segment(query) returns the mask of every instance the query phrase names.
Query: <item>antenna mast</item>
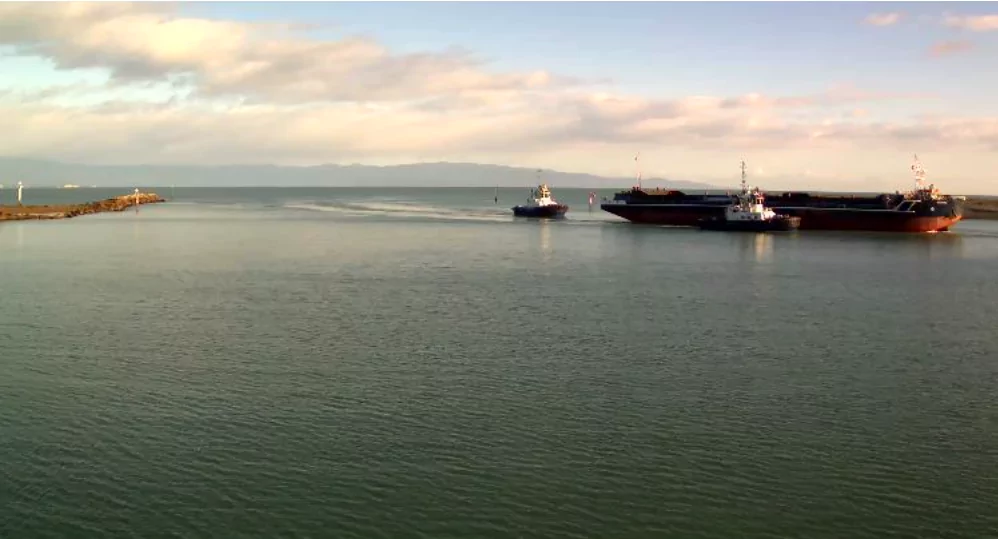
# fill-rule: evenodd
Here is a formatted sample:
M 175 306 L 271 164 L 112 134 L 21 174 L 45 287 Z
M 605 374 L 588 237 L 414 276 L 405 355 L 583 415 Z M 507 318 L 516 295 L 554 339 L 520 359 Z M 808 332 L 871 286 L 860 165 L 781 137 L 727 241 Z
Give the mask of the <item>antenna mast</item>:
M 747 187 L 747 183 L 746 176 L 747 178 L 746 169 L 746 164 L 743 159 L 741 162 L 741 188 L 743 193 L 746 193 L 748 191 Z
M 638 160 L 640 152 L 635 155 L 634 162 L 635 160 L 636 176 L 637 186 L 639 190 L 641 187 L 641 180 L 642 176 L 639 164 L 638 165 Z
M 925 176 L 925 172 L 916 154 L 914 154 L 914 161 L 911 167 L 915 178 L 916 190 L 920 190 L 923 188 Z

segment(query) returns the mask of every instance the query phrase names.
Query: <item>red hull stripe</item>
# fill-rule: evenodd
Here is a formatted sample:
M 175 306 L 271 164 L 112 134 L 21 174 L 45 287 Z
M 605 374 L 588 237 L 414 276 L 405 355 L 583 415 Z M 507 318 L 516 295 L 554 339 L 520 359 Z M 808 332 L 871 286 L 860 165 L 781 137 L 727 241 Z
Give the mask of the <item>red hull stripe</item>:
M 869 231 L 922 232 L 945 231 L 961 220 L 963 216 L 945 217 L 918 216 L 913 213 L 892 211 L 855 211 L 798 209 L 791 213 L 801 217 L 800 230 L 846 230 Z M 718 215 L 723 211 L 723 207 L 696 206 L 684 206 L 665 210 L 662 206 L 646 207 L 611 204 L 601 207 L 606 211 L 635 223 L 678 226 L 695 226 L 700 219 L 707 216 Z

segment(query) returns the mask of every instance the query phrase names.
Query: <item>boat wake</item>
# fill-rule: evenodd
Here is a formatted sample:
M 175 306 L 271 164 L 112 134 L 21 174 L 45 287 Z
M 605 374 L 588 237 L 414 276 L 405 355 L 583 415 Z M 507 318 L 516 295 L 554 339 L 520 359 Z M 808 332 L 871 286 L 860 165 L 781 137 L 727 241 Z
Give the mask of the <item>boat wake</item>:
M 312 211 L 329 212 L 355 216 L 381 216 L 401 218 L 417 218 L 443 220 L 498 222 L 510 221 L 511 217 L 508 212 L 500 209 L 462 208 L 422 205 L 415 203 L 378 201 L 374 202 L 303 203 L 296 203 L 286 204 L 285 208 Z
M 998 239 L 998 229 L 992 230 L 965 228 L 958 228 L 944 234 L 967 238 L 975 238 Z

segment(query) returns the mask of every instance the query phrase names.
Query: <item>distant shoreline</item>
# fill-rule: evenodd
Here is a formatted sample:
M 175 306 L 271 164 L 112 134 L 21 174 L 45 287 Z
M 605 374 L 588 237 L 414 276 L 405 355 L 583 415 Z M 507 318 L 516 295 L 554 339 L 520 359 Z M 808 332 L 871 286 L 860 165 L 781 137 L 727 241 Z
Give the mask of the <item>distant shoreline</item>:
M 324 185 L 302 184 L 272 185 L 198 185 L 150 183 L 137 182 L 136 184 L 154 190 L 189 189 L 370 189 L 374 190 L 433 189 L 463 189 L 494 190 L 497 185 L 390 185 L 386 184 L 364 185 Z M 666 182 L 655 182 L 646 180 L 643 185 L 647 189 L 670 189 L 690 193 L 696 193 L 704 191 L 719 193 L 738 191 L 738 186 L 671 186 Z M 835 195 L 862 195 L 877 196 L 888 191 L 862 191 L 770 188 L 762 190 L 766 193 L 780 193 L 788 191 Z M 622 191 L 630 189 L 631 184 L 619 184 L 599 186 L 556 184 L 546 181 L 553 190 Z M 31 189 L 57 190 L 77 192 L 118 190 L 124 187 L 120 185 L 96 186 L 85 186 L 69 188 L 59 185 L 35 185 Z M 998 194 L 966 194 L 951 192 L 942 194 L 965 197 L 970 202 L 989 204 L 993 201 L 998 202 Z M 498 189 L 503 190 L 530 189 L 537 186 L 529 182 L 521 185 L 499 184 Z M 0 189 L 1 194 L 9 189 Z

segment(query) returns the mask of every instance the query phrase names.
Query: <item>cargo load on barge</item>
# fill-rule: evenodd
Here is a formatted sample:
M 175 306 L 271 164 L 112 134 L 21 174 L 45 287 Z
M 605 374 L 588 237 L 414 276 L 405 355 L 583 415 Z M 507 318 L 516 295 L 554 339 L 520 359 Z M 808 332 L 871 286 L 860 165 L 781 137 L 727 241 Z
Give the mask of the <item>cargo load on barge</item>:
M 778 213 L 800 218 L 800 230 L 839 230 L 913 232 L 929 232 L 946 231 L 963 218 L 963 197 L 942 195 L 934 185 L 925 185 L 925 173 L 916 155 L 912 168 L 916 182 L 915 189 L 907 192 L 885 193 L 877 195 L 834 195 L 799 192 L 765 193 L 766 205 Z M 698 226 L 702 219 L 723 217 L 726 208 L 737 202 L 737 196 L 730 194 L 689 194 L 676 190 L 645 190 L 638 185 L 629 190 L 616 193 L 615 198 L 600 205 L 601 209 L 635 223 L 680 226 Z

